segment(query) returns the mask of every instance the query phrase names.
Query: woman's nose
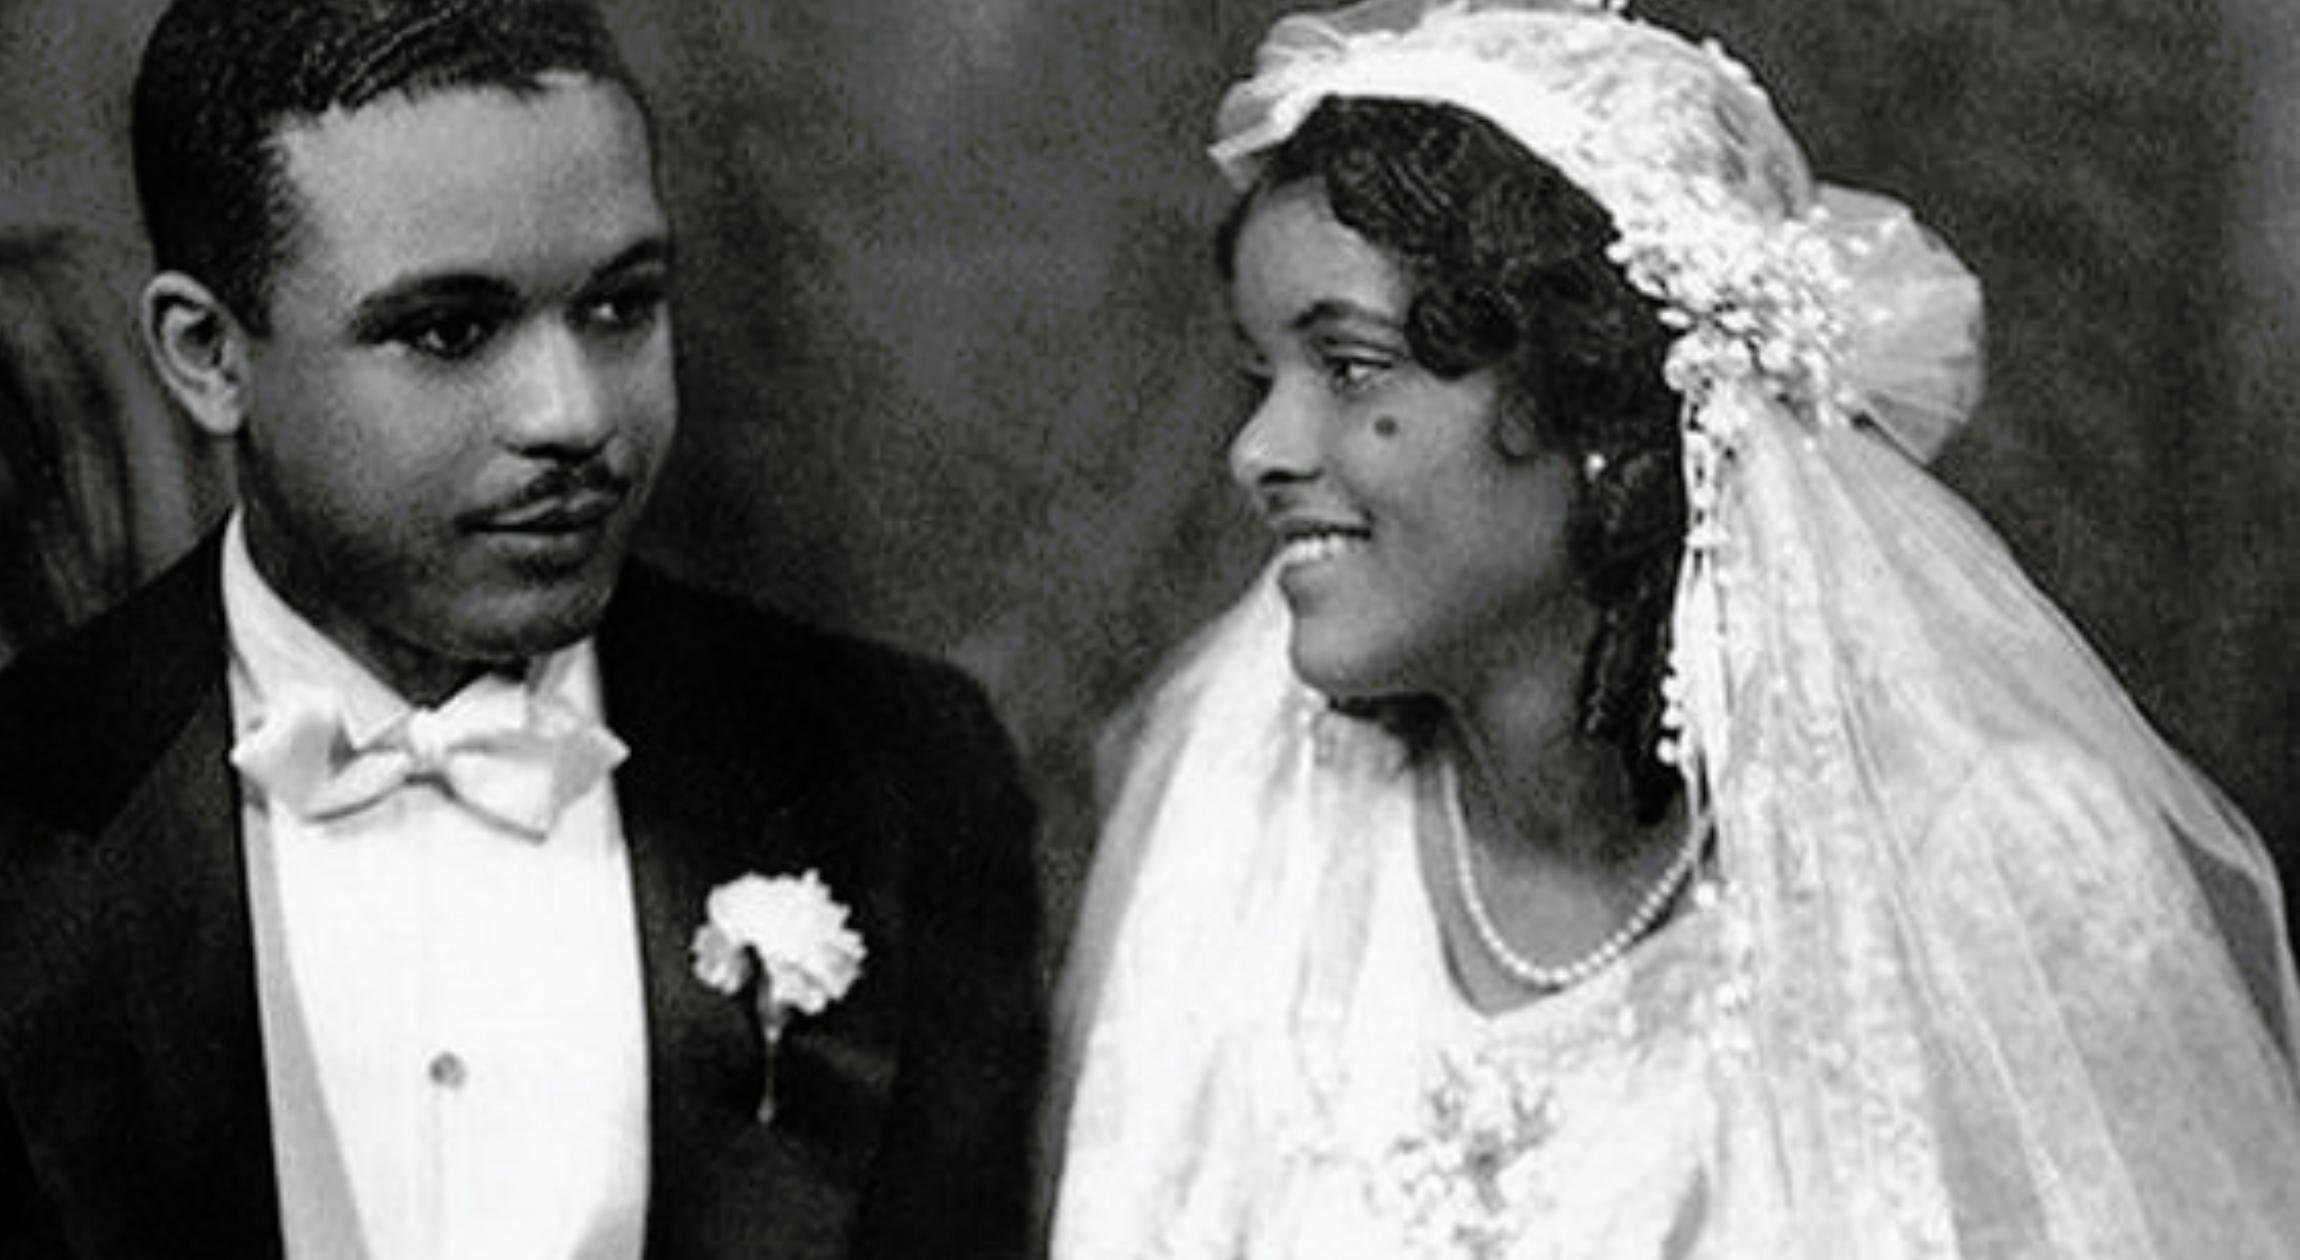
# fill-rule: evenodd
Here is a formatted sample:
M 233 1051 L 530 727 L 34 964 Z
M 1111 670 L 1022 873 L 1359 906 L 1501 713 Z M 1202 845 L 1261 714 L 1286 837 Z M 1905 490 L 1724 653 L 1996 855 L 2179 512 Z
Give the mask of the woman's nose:
M 1248 492 L 1279 481 L 1301 480 L 1315 473 L 1317 460 L 1315 420 L 1295 390 L 1282 381 L 1274 381 L 1229 446 L 1229 467 L 1233 480 Z

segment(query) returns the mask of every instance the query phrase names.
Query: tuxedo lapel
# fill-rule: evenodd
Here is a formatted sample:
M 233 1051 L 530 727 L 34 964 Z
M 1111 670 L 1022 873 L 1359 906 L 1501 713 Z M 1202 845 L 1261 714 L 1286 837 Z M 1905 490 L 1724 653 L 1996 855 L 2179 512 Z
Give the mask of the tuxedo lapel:
M 738 830 L 762 831 L 759 821 L 739 818 L 743 811 L 705 803 L 697 793 L 704 781 L 681 769 L 688 756 L 649 736 L 649 722 L 614 719 L 634 753 L 617 779 L 641 941 L 648 1031 L 653 1205 L 657 1221 L 682 1202 L 681 1187 L 694 1184 L 740 1135 L 746 1103 L 754 1104 L 761 1081 L 761 1054 L 745 1004 L 713 991 L 691 976 L 689 949 L 692 934 L 701 923 L 709 889 L 740 872 L 739 858 L 723 850 L 720 839 Z
M 0 878 L 8 964 L 0 1041 L 30 1149 L 74 1241 L 91 1252 L 275 1255 L 280 1251 L 262 1046 L 235 790 L 226 758 L 230 724 L 212 566 L 193 560 L 199 581 L 164 588 L 136 614 L 163 634 L 126 634 L 119 668 L 142 684 L 135 697 L 93 695 L 91 711 L 142 714 L 145 726 L 73 731 L 89 781 L 129 783 L 125 798 L 103 818 L 50 817 L 26 825 Z M 147 749 L 161 739 L 156 758 L 136 769 L 104 762 L 107 749 Z
M 883 1061 L 865 1022 L 826 1014 L 793 1029 L 776 1054 L 779 1085 L 805 1093 L 769 1127 L 755 1118 L 769 1067 L 749 1001 L 717 993 L 692 976 L 689 947 L 712 888 L 747 873 L 790 874 L 831 865 L 836 834 L 823 817 L 824 730 L 802 718 L 794 691 L 766 685 L 741 661 L 758 656 L 758 645 L 717 641 L 728 627 L 724 608 L 686 605 L 693 598 L 635 571 L 599 637 L 609 723 L 632 753 L 614 777 L 630 861 L 642 946 L 649 1034 L 651 1131 L 650 1255 L 842 1255 L 860 1174 L 858 1152 L 873 1139 L 872 1108 L 835 1105 L 852 1091 L 817 1084 L 824 1057 Z

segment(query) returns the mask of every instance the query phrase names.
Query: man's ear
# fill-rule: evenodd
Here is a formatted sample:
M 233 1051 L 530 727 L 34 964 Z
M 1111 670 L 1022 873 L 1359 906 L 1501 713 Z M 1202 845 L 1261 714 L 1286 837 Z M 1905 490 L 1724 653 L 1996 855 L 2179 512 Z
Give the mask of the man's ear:
M 227 306 L 206 286 L 184 273 L 171 271 L 157 274 L 143 290 L 140 325 L 146 348 L 164 385 L 202 430 L 216 437 L 228 437 L 239 431 L 249 406 L 249 335 Z

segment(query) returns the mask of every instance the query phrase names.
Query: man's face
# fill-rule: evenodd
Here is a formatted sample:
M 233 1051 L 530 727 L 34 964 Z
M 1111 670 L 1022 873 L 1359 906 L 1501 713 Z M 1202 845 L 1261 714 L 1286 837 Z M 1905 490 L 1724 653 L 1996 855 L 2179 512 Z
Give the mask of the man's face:
M 249 390 L 240 466 L 251 550 L 261 571 L 299 611 L 396 684 L 394 662 L 507 663 L 574 641 L 592 630 L 611 593 L 633 526 L 675 429 L 666 222 L 655 195 L 643 117 L 622 88 L 587 78 L 553 75 L 536 95 L 484 88 L 390 97 L 283 129 L 279 137 L 295 226 L 273 284 L 270 333 L 249 342 Z

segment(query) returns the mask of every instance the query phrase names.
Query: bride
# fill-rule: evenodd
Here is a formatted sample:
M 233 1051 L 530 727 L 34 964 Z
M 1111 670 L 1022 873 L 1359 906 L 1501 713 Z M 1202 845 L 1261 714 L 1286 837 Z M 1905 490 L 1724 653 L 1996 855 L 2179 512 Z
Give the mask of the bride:
M 1983 524 L 1921 470 L 1979 393 L 1979 291 L 1969 274 L 1895 202 L 1813 183 L 1797 147 L 1741 65 L 1594 0 L 1374 3 L 1280 22 L 1220 112 L 1215 159 L 1244 192 L 1220 248 L 1259 403 L 1232 446 L 1231 469 L 1279 538 L 1265 577 L 1189 646 L 1141 703 L 1071 961 L 1053 1240 L 1055 1257 L 2238 1257 L 2300 1254 L 2300 1113 L 2293 1067 L 2295 990 L 2275 873 L 2250 827 L 2159 738 Z

